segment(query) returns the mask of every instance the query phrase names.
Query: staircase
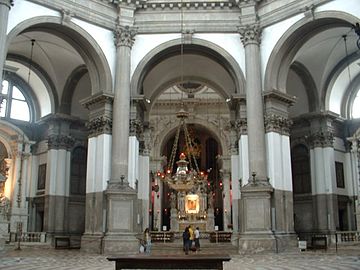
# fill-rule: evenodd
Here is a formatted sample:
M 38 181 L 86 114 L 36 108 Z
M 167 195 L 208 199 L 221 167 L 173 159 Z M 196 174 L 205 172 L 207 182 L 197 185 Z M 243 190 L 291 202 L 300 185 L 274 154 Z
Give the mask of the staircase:
M 226 254 L 230 255 L 234 254 L 238 254 L 238 248 L 230 243 L 210 243 L 209 240 L 200 241 L 201 250 L 196 252 L 194 251 L 190 251 L 189 254 L 208 254 L 221 255 Z M 152 243 L 151 254 L 158 255 L 170 255 L 168 254 L 175 255 L 180 255 L 184 254 L 182 241 L 178 240 L 173 241 L 175 242 L 165 242 L 167 243 L 158 242 Z

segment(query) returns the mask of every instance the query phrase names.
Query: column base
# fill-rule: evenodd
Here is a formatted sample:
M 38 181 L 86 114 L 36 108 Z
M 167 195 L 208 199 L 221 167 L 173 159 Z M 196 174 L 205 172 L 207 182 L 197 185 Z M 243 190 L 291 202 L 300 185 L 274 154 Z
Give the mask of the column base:
M 275 251 L 277 252 L 281 252 L 287 250 L 291 248 L 296 248 L 298 245 L 298 239 L 296 234 L 294 233 L 276 233 L 275 231 L 274 237 L 275 235 L 276 244 Z
M 82 251 L 95 253 L 102 254 L 103 252 L 103 239 L 104 237 L 102 233 L 98 233 L 100 234 L 84 234 L 81 238 L 81 249 Z
M 273 234 L 271 232 L 269 233 L 252 233 L 240 234 L 240 237 L 238 243 L 239 250 L 239 254 L 252 253 L 269 252 L 269 251 L 273 252 L 276 251 L 276 240 Z
M 139 241 L 134 233 L 118 233 L 114 234 L 110 234 L 105 236 L 103 240 L 103 253 L 106 254 L 137 254 L 139 251 Z

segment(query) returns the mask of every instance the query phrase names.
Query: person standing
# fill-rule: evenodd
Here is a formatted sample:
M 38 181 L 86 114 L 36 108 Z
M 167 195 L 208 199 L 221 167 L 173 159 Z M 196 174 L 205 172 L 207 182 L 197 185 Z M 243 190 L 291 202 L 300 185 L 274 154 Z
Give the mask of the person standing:
M 189 249 L 190 235 L 189 231 L 189 227 L 186 227 L 183 233 L 183 249 L 186 255 L 188 255 Z
M 189 248 L 190 250 L 194 250 L 192 248 L 194 240 L 194 231 L 192 225 L 189 225 Z
M 200 234 L 199 227 L 196 227 L 195 232 L 194 230 L 195 245 L 196 251 L 200 251 Z
M 148 254 L 150 254 L 151 250 L 151 235 L 149 229 L 150 228 L 146 228 L 144 232 L 145 249 L 145 252 Z

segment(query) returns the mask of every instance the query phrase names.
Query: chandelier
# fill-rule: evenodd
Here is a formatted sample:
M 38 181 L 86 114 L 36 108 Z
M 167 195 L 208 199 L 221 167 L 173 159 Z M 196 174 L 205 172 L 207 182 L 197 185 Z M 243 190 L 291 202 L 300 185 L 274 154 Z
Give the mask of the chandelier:
M 186 121 L 188 117 L 188 113 L 182 108 L 176 115 L 179 120 L 179 124 L 177 128 L 176 134 L 169 161 L 167 168 L 165 173 L 158 172 L 157 175 L 161 181 L 168 184 L 170 188 L 174 189 L 175 191 L 186 192 L 200 188 L 204 188 L 207 183 L 207 174 L 199 170 L 196 158 L 197 157 L 193 154 L 197 151 L 193 151 L 194 147 L 187 128 Z M 178 144 L 181 130 L 183 130 L 185 145 L 184 147 L 186 151 L 182 152 L 181 153 L 177 162 L 176 160 L 177 168 L 175 174 L 173 171 L 176 155 L 178 148 Z

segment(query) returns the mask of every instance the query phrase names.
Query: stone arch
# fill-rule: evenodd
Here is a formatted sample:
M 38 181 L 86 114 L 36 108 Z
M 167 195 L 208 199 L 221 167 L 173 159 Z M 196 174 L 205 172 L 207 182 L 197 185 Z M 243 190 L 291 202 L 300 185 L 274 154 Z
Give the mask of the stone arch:
M 282 36 L 273 49 L 268 61 L 265 73 L 265 78 L 264 85 L 265 89 L 275 89 L 286 93 L 286 78 L 292 61 L 298 51 L 305 42 L 318 33 L 331 28 L 343 26 L 349 27 L 350 24 L 358 20 L 356 17 L 347 13 L 336 11 L 324 11 L 322 12 L 315 13 L 316 20 L 312 20 L 312 18 L 303 18 L 289 28 Z M 320 107 L 324 105 L 319 102 Z
M 41 80 L 44 84 L 48 90 L 48 91 L 50 98 L 50 102 L 52 107 L 56 112 L 59 105 L 59 101 L 57 92 L 56 91 L 55 86 L 50 77 L 47 73 L 41 66 L 34 62 L 32 62 L 31 69 Z M 7 60 L 19 62 L 25 66 L 28 66 L 29 60 L 29 59 L 23 56 L 19 55 L 12 54 L 8 54 L 7 56 Z M 38 109 L 38 114 L 40 117 L 40 113 Z
M 308 98 L 309 110 L 310 112 L 314 112 L 318 107 L 319 109 L 319 100 L 317 88 L 315 83 L 311 74 L 305 66 L 299 62 L 295 62 L 291 65 L 291 69 L 298 75 L 305 87 L 306 93 Z
M 341 116 L 345 117 L 346 119 L 350 119 L 352 115 L 353 104 L 354 98 L 355 100 L 356 95 L 360 89 L 360 74 L 353 79 L 350 85 L 346 91 L 344 95 L 344 97 L 341 103 Z
M 110 68 L 103 52 L 101 48 L 90 34 L 77 25 L 71 22 L 67 22 L 63 24 L 60 17 L 46 16 L 41 16 L 29 19 L 22 22 L 12 29 L 7 36 L 5 47 L 5 51 L 7 51 L 13 39 L 21 33 L 35 30 L 48 32 L 62 38 L 72 46 L 82 57 L 88 69 L 92 87 L 91 93 L 94 94 L 100 92 L 112 92 L 112 81 Z
M 232 93 L 230 89 L 222 89 L 225 91 L 221 94 L 226 98 L 230 98 L 235 94 L 245 94 L 245 77 L 240 67 L 233 57 L 225 50 L 219 46 L 208 41 L 196 38 L 193 38 L 191 44 L 184 44 L 184 51 L 190 52 L 206 56 L 220 64 L 230 75 L 233 80 L 235 87 Z M 141 87 L 146 75 L 154 65 L 171 56 L 179 54 L 182 41 L 181 39 L 174 39 L 176 40 L 171 40 L 160 45 L 149 52 L 140 62 L 136 68 L 132 77 L 131 84 L 131 91 L 133 96 L 143 94 Z
M 27 135 L 18 127 L 12 124 L 7 121 L 0 120 L 0 140 L 4 145 L 6 149 L 10 159 L 11 159 L 15 158 L 17 153 L 17 149 L 14 144 L 11 143 L 17 141 L 29 142 L 31 142 L 30 141 Z
M 229 150 L 228 144 L 229 146 L 229 140 L 224 133 L 219 134 L 218 130 L 219 130 L 217 126 L 208 122 L 207 121 L 197 117 L 190 119 L 188 119 L 187 124 L 196 124 L 211 134 L 218 143 L 221 150 L 223 156 L 229 155 L 228 148 Z M 155 134 L 153 141 L 153 145 L 152 149 L 154 149 L 152 156 L 160 157 L 164 145 L 175 132 L 178 126 L 178 121 L 172 121 L 171 123 L 167 123 L 163 128 L 159 130 L 158 134 Z
M 61 100 L 60 107 L 59 109 L 60 113 L 70 114 L 71 112 L 71 102 L 75 88 L 76 88 L 77 84 L 82 77 L 88 72 L 88 70 L 85 65 L 82 65 L 73 70 L 65 84 L 63 94 Z

